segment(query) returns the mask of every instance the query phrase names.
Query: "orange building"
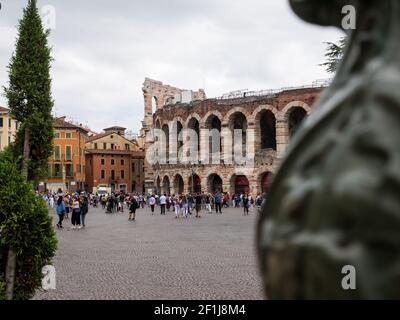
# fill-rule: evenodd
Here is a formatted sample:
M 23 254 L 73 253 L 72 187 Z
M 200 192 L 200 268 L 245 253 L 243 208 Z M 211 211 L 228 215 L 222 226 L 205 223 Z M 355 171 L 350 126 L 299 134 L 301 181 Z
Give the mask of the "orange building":
M 48 177 L 44 183 L 44 187 L 48 190 L 53 192 L 58 190 L 60 188 L 64 191 L 74 192 L 80 190 L 84 190 L 85 186 L 85 174 L 86 170 L 85 155 L 85 144 L 88 138 L 88 130 L 80 126 L 65 121 L 65 117 L 60 117 L 55 119 L 54 128 L 55 133 L 54 146 L 54 151 L 53 155 L 49 160 Z

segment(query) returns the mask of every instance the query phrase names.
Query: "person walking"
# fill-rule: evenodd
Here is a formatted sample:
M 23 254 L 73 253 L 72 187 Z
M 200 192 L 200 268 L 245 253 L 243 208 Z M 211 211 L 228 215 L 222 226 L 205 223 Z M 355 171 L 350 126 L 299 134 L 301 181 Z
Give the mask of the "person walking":
M 191 215 L 193 210 L 193 200 L 194 202 L 193 196 L 189 193 L 187 196 L 187 205 L 190 216 Z
M 214 200 L 216 212 L 218 215 L 218 213 L 222 214 L 222 196 L 220 192 L 217 192 L 214 197 Z
M 186 218 L 188 218 L 188 206 L 187 199 L 185 195 L 183 195 L 181 199 L 181 205 L 182 215 Z
M 175 213 L 175 219 L 178 219 L 179 217 L 180 212 L 181 208 L 181 200 L 179 196 L 173 196 L 174 207 Z
M 195 198 L 195 204 L 196 216 L 194 217 L 199 218 L 201 217 L 200 215 L 202 198 L 200 194 L 201 193 L 197 193 L 197 194 Z
M 87 214 L 89 209 L 89 205 L 88 198 L 85 196 L 81 198 L 80 216 L 82 227 L 85 228 L 85 226 L 86 214 Z
M 151 195 L 150 199 L 149 200 L 149 206 L 150 204 L 152 214 L 154 214 L 154 210 L 156 202 L 156 200 L 154 196 L 155 195 Z
M 62 196 L 59 196 L 57 202 L 56 212 L 59 218 L 59 222 L 57 224 L 57 228 L 63 228 L 62 224 L 63 218 L 64 220 L 65 209 L 65 205 Z
M 140 207 L 138 202 L 137 201 L 135 197 L 131 197 L 130 201 L 129 212 L 129 221 L 134 221 L 136 217 L 136 209 L 138 209 Z
M 205 195 L 205 201 L 206 209 L 210 215 L 211 213 L 212 215 L 211 200 L 211 196 L 212 195 L 209 194 Z
M 249 207 L 250 203 L 249 198 L 247 194 L 245 194 L 242 199 L 244 211 L 244 215 L 249 215 Z
M 166 207 L 167 199 L 166 194 L 163 194 L 162 196 L 161 194 L 160 201 L 161 215 L 165 215 L 166 213 Z
M 72 225 L 71 229 L 81 229 L 80 218 L 80 205 L 77 196 L 74 196 L 72 206 L 72 214 L 71 221 Z

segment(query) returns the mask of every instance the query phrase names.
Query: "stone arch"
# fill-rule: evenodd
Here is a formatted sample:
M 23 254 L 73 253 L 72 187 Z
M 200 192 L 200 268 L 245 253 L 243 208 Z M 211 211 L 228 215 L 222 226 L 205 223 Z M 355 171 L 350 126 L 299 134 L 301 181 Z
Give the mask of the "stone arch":
M 202 120 L 202 119 L 199 114 L 195 113 L 193 113 L 189 115 L 186 119 L 185 124 L 185 128 L 189 128 L 189 123 L 193 118 L 197 120 L 199 123 L 200 125 Z
M 200 125 L 201 128 L 206 128 L 207 122 L 211 116 L 215 116 L 216 117 L 221 121 L 221 126 L 224 118 L 222 114 L 222 113 L 217 110 L 212 110 L 208 112 L 201 118 Z
M 160 117 L 156 117 L 154 124 L 154 127 L 157 129 L 161 129 L 161 127 L 162 121 Z
M 272 182 L 273 177 L 274 175 L 272 171 L 264 171 L 260 173 L 257 178 L 257 192 L 263 194 L 267 194 Z
M 193 149 L 197 151 L 198 155 L 198 156 L 194 158 L 198 158 L 200 151 L 200 123 L 201 119 L 199 115 L 195 114 L 192 114 L 187 118 L 185 126 L 188 129 L 194 130 L 196 132 L 196 136 L 194 138 L 190 133 L 190 140 L 195 139 L 197 139 L 197 141 L 193 141 L 194 143 L 195 144 L 191 145 L 191 150 Z
M 162 181 L 162 191 L 163 195 L 164 193 L 168 195 L 171 193 L 170 179 L 168 175 L 165 175 Z
M 164 143 L 161 146 L 162 153 L 163 152 L 165 152 L 165 159 L 168 164 L 169 158 L 169 147 L 170 133 L 169 124 L 165 122 L 162 125 L 161 130 L 162 130 L 165 137 L 163 140 L 165 142 L 165 146 Z
M 236 173 L 231 176 L 230 181 L 230 193 L 233 194 L 243 194 L 247 193 L 250 194 L 251 192 L 250 186 L 250 182 L 247 176 L 243 174 L 238 174 Z
M 276 136 L 277 136 L 276 128 L 278 112 L 276 108 L 270 105 L 261 105 L 254 111 L 252 116 L 254 120 L 255 130 L 255 150 L 271 149 L 276 150 L 277 146 Z
M 253 112 L 251 117 L 254 122 L 255 120 L 259 114 L 261 112 L 265 110 L 267 111 L 271 111 L 277 119 L 279 117 L 279 113 L 278 109 L 271 105 L 260 105 L 260 106 L 256 108 Z
M 188 189 L 189 193 L 200 193 L 202 192 L 201 179 L 199 175 L 195 173 L 192 174 L 188 176 Z
M 222 124 L 222 126 L 229 126 L 229 123 L 231 118 L 233 114 L 238 113 L 242 113 L 246 118 L 247 119 L 251 120 L 251 114 L 245 108 L 239 107 L 234 107 L 227 113 L 223 119 Z M 249 120 L 248 122 L 250 123 Z
M 309 114 L 310 114 L 312 110 L 310 106 L 304 102 L 300 101 L 292 101 L 283 108 L 277 118 L 278 121 L 287 121 L 290 113 L 290 110 L 296 107 L 300 107 L 304 109 L 308 115 Z
M 161 179 L 159 175 L 158 175 L 156 179 L 156 183 L 155 184 L 156 188 L 155 193 L 158 194 L 161 192 Z
M 225 116 L 224 122 L 228 128 L 230 133 L 232 137 L 232 149 L 233 153 L 231 156 L 235 155 L 235 161 L 237 161 L 237 155 L 240 154 L 244 158 L 247 154 L 248 130 L 249 129 L 248 114 L 243 108 L 238 107 L 233 109 Z M 236 144 L 235 137 L 235 131 L 233 131 L 239 129 L 243 131 L 241 137 L 242 141 L 241 145 Z M 241 147 L 241 152 L 239 151 Z
M 217 173 L 212 173 L 207 176 L 207 192 L 212 193 L 214 193 L 218 191 L 223 192 L 223 180 L 221 176 Z
M 179 155 L 179 150 L 182 146 L 183 145 L 183 141 L 178 141 L 179 139 L 179 133 L 183 130 L 184 126 L 185 123 L 181 117 L 177 116 L 170 122 L 170 148 L 169 146 L 170 152 L 170 162 L 177 163 L 179 159 L 182 159 L 180 153 Z
M 174 189 L 174 193 L 177 195 L 179 194 L 183 194 L 184 192 L 184 180 L 182 176 L 183 175 L 177 174 L 174 177 L 173 185 Z

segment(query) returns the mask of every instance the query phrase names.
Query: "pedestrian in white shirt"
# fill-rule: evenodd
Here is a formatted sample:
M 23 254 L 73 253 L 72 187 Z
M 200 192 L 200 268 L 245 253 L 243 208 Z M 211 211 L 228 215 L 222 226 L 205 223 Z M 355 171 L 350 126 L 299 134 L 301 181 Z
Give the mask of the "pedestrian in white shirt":
M 166 194 L 163 194 L 160 198 L 160 199 L 161 215 L 165 215 L 166 203 L 167 199 Z
M 150 204 L 152 214 L 154 214 L 154 208 L 156 203 L 156 199 L 155 199 L 154 195 L 152 195 L 149 200 L 149 206 Z

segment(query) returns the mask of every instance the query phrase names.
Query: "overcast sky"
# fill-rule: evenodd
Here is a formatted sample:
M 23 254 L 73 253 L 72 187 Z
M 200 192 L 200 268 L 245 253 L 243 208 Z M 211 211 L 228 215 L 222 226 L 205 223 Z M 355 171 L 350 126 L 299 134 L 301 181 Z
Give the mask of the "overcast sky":
M 204 87 L 208 97 L 215 97 L 231 91 L 241 89 L 258 90 L 310 84 L 315 80 L 331 77 L 319 65 L 324 59 L 325 41 L 338 41 L 341 33 L 335 29 L 317 27 L 304 23 L 291 12 L 287 0 L 78 0 L 38 0 L 39 8 L 50 4 L 56 10 L 55 27 L 48 41 L 53 48 L 54 63 L 52 68 L 53 92 L 56 116 L 64 115 L 87 125 L 97 131 L 112 125 L 119 125 L 135 131 L 139 131 L 143 117 L 143 97 L 141 87 L 146 76 L 180 88 L 197 90 Z M 16 28 L 27 0 L 0 0 L 2 7 L 0 11 L 0 86 L 7 85 L 7 66 L 15 46 Z M 2 95 L 0 105 L 7 106 L 6 100 Z

